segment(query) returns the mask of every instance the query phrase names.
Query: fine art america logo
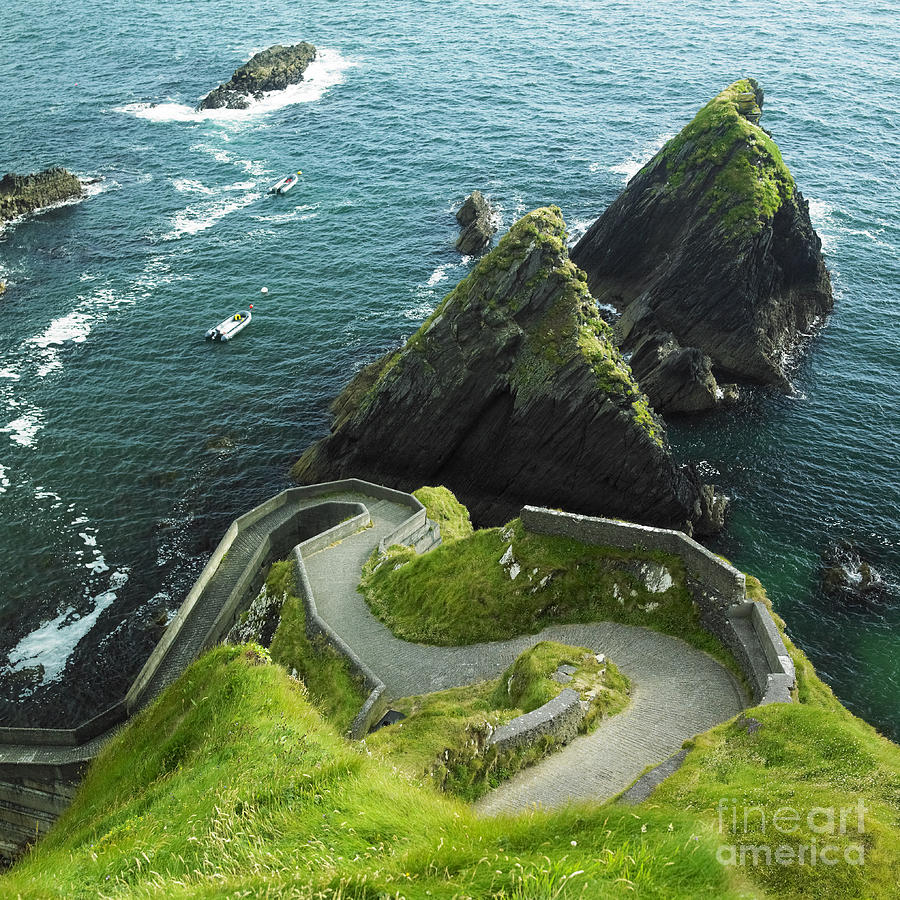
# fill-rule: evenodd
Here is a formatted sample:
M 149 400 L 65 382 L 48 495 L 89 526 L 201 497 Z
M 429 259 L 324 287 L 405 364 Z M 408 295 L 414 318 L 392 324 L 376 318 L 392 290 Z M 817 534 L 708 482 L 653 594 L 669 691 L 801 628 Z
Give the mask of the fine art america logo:
M 735 799 L 722 798 L 718 806 L 718 826 L 720 835 L 730 834 L 735 842 L 721 845 L 717 852 L 718 861 L 724 865 L 743 866 L 809 866 L 842 864 L 860 866 L 864 864 L 865 848 L 862 837 L 865 833 L 865 815 L 869 810 L 860 798 L 854 807 L 812 807 L 806 810 L 782 806 L 770 814 L 761 806 L 740 806 Z

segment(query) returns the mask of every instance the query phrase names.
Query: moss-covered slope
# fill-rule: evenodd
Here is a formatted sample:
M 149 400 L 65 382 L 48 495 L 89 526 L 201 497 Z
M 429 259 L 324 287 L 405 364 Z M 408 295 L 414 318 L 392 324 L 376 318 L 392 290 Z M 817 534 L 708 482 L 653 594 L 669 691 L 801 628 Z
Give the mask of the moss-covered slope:
M 470 507 L 476 520 L 505 521 L 526 502 L 561 507 L 587 513 L 625 516 L 645 522 L 688 527 L 702 516 L 701 488 L 671 457 L 662 423 L 653 413 L 614 344 L 608 325 L 600 318 L 581 271 L 570 261 L 565 245 L 565 225 L 557 208 L 548 206 L 526 215 L 446 298 L 404 347 L 362 371 L 335 402 L 332 435 L 308 450 L 293 470 L 296 479 L 311 482 L 356 475 L 410 489 L 424 483 L 445 483 Z
M 818 238 L 810 222 L 808 208 L 770 135 L 759 124 L 764 93 L 753 79 L 738 80 L 717 96 L 629 182 L 628 187 L 581 239 L 571 255 L 586 272 L 594 296 L 625 311 L 621 332 L 626 346 L 637 348 L 650 337 L 655 345 L 670 344 L 665 354 L 634 353 L 646 361 L 647 374 L 672 354 L 671 338 L 685 348 L 696 348 L 708 357 L 716 375 L 785 386 L 784 356 L 811 325 L 832 309 L 832 293 Z M 690 366 L 673 366 L 648 378 L 648 385 L 661 376 L 706 382 L 706 392 L 715 401 L 715 386 L 701 360 Z M 673 393 L 660 386 L 649 391 L 654 402 Z M 644 386 L 643 368 L 634 371 Z M 702 408 L 695 391 L 693 408 Z

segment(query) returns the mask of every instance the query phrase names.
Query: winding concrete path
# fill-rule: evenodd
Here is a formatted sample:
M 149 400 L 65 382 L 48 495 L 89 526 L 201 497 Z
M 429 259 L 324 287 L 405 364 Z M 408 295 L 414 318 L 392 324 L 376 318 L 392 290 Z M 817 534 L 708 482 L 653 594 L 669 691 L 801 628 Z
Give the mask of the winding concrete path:
M 388 696 L 398 697 L 421 694 L 496 677 L 525 649 L 546 638 L 606 653 L 633 682 L 633 700 L 628 708 L 533 767 L 526 769 L 481 800 L 477 808 L 487 815 L 537 806 L 554 807 L 581 800 L 604 801 L 624 790 L 646 767 L 659 764 L 678 751 L 684 741 L 732 717 L 747 704 L 733 676 L 712 658 L 680 640 L 647 629 L 609 622 L 553 626 L 535 634 L 502 641 L 444 648 L 399 640 L 371 612 L 357 589 L 361 568 L 382 536 L 394 530 L 410 512 L 388 501 L 365 500 L 374 526 L 304 559 L 319 613 L 385 684 Z

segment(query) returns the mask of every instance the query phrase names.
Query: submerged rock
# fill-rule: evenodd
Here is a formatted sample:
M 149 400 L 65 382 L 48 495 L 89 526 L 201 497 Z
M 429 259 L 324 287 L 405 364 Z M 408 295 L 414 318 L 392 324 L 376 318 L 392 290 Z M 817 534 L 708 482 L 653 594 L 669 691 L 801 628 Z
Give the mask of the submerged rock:
M 583 236 L 571 253 L 574 261 L 587 272 L 588 284 L 598 301 L 615 305 L 623 314 L 619 335 L 623 348 L 635 349 L 655 335 L 656 356 L 648 349 L 634 364 L 635 374 L 657 408 L 691 412 L 715 406 L 716 377 L 789 388 L 784 359 L 802 335 L 833 308 L 830 280 L 807 206 L 772 139 L 759 124 L 764 93 L 752 78 L 736 82 L 716 97 L 631 180 L 623 193 Z
M 259 99 L 265 91 L 282 90 L 288 86 L 302 81 L 307 67 L 316 58 L 317 48 L 310 43 L 302 42 L 291 46 L 275 45 L 254 55 L 249 61 L 237 69 L 230 80 L 210 92 L 200 103 L 198 109 L 215 109 L 224 107 L 232 109 L 246 109 L 251 98 Z
M 480 191 L 475 190 L 466 199 L 456 215 L 456 219 L 463 229 L 456 243 L 456 250 L 465 255 L 474 255 L 487 247 L 496 229 L 493 223 L 492 210 Z
M 858 548 L 847 542 L 842 542 L 832 548 L 825 554 L 822 575 L 822 588 L 825 593 L 843 600 L 856 602 L 873 603 L 889 599 L 889 592 L 882 576 L 864 556 Z
M 80 197 L 83 193 L 83 185 L 77 176 L 60 167 L 52 167 L 38 173 L 26 175 L 6 174 L 0 181 L 0 222 L 7 220 L 62 201 Z
M 481 521 L 505 522 L 526 503 L 692 529 L 694 523 L 710 521 L 710 492 L 705 494 L 694 473 L 674 461 L 661 420 L 652 411 L 615 346 L 609 326 L 601 319 L 581 273 L 570 260 L 565 245 L 565 226 L 558 209 L 550 206 L 525 215 L 441 304 L 404 347 L 363 369 L 333 404 L 335 419 L 330 436 L 309 448 L 292 471 L 297 480 L 311 482 L 357 476 L 407 489 L 426 483 L 445 483 Z

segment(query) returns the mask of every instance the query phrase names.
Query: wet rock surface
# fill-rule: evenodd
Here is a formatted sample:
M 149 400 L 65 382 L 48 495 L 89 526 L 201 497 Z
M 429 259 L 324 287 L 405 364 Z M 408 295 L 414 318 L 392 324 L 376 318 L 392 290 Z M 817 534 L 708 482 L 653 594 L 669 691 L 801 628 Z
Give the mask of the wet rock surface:
M 52 167 L 36 174 L 22 175 L 6 173 L 0 181 L 0 222 L 14 218 L 62 201 L 78 198 L 83 195 L 83 184 L 77 176 L 60 167 Z
M 457 214 L 456 218 L 462 229 L 461 233 L 456 243 L 456 250 L 465 255 L 475 255 L 487 247 L 496 229 L 493 223 L 493 216 L 491 208 L 480 191 L 475 190 L 466 199 Z

